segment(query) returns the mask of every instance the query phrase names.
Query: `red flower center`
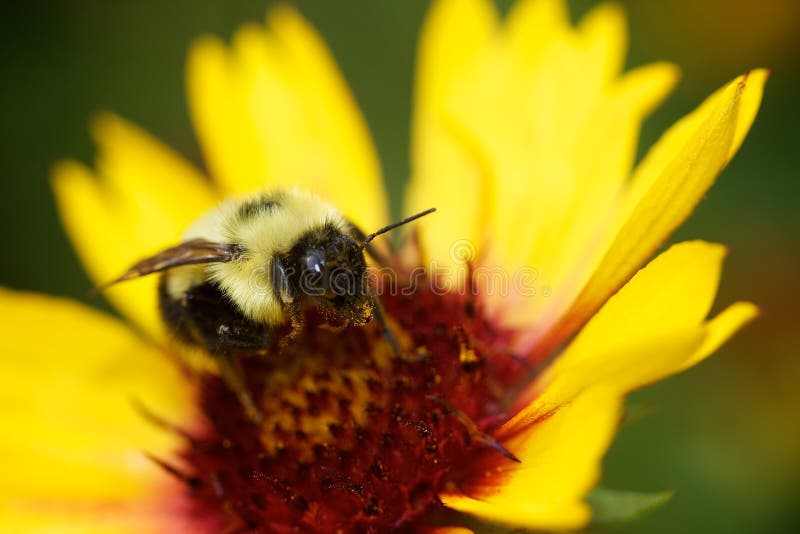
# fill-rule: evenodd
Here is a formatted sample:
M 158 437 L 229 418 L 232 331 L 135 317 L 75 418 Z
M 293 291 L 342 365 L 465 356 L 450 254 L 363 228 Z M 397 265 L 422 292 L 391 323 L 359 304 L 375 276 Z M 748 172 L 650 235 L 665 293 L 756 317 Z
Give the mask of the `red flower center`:
M 246 417 L 236 396 L 217 377 L 207 377 L 202 384 L 201 404 L 211 426 L 203 436 L 193 437 L 182 454 L 194 474 L 189 497 L 199 515 L 218 517 L 217 524 L 250 532 L 382 532 L 408 524 L 439 507 L 437 495 L 442 489 L 455 487 L 470 474 L 478 455 L 492 454 L 501 462 L 512 461 L 488 433 L 503 420 L 503 403 L 510 385 L 524 375 L 523 362 L 503 351 L 512 336 L 483 320 L 471 296 L 440 295 L 425 287 L 410 295 L 383 295 L 382 301 L 407 354 L 395 357 L 376 324 L 333 331 L 309 316 L 306 329 L 274 357 L 254 356 L 240 361 L 252 395 L 266 416 L 262 424 L 255 425 Z

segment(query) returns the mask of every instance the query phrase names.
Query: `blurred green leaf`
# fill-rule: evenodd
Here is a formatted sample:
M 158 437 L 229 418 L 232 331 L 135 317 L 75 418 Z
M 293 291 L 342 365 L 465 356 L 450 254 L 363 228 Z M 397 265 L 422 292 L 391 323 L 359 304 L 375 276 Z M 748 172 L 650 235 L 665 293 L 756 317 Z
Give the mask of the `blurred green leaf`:
M 592 524 L 600 526 L 627 522 L 635 520 L 649 513 L 668 502 L 672 498 L 674 491 L 670 490 L 654 493 L 646 493 L 614 490 L 598 486 L 586 499 L 594 511 Z

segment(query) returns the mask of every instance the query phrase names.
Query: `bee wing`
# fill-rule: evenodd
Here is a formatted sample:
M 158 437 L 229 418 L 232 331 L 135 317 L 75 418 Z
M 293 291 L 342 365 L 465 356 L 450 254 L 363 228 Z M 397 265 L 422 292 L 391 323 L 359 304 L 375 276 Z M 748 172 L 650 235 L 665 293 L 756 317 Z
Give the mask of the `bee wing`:
M 203 239 L 193 239 L 162 251 L 135 264 L 119 277 L 105 284 L 97 289 L 101 290 L 120 282 L 167 270 L 175 267 L 194 264 L 213 263 L 232 261 L 240 251 L 237 245 L 211 242 Z

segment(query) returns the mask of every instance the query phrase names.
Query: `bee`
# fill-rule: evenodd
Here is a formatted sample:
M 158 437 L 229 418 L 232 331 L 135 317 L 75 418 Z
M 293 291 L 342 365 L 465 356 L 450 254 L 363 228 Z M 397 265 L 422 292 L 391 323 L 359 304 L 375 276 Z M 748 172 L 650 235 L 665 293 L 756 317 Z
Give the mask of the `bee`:
M 158 290 L 160 313 L 166 326 L 180 342 L 203 350 L 215 359 L 222 377 L 239 398 L 249 416 L 256 422 L 262 417 L 246 388 L 234 360 L 237 356 L 266 352 L 278 330 L 289 326 L 291 339 L 303 330 L 304 311 L 311 307 L 319 310 L 329 324 L 365 325 L 374 319 L 380 322 L 387 341 L 399 355 L 399 348 L 388 326 L 379 300 L 369 283 L 365 251 L 379 262 L 385 261 L 369 244 L 375 237 L 435 211 L 431 208 L 366 235 L 331 205 L 311 193 L 298 189 L 277 189 L 247 198 L 227 200 L 203 216 L 186 231 L 182 242 L 136 263 L 108 285 L 162 272 Z

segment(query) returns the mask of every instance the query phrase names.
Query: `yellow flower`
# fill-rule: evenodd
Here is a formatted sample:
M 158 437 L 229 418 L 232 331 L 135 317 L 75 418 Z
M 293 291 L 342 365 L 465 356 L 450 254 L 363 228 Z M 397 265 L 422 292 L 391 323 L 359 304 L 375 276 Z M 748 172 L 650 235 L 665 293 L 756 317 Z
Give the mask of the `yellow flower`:
M 360 532 L 464 524 L 454 511 L 513 526 L 558 530 L 581 528 L 592 516 L 584 498 L 598 481 L 600 460 L 615 433 L 625 393 L 682 370 L 705 358 L 758 312 L 753 304 L 739 302 L 707 321 L 717 289 L 725 248 L 700 241 L 675 244 L 638 271 L 693 209 L 740 146 L 756 114 L 767 73 L 758 69 L 731 81 L 666 132 L 637 166 L 633 165 L 641 122 L 677 82 L 677 68 L 657 63 L 622 73 L 626 45 L 623 13 L 614 5 L 600 5 L 573 28 L 561 0 L 520 0 L 502 22 L 488 0 L 436 0 L 426 20 L 420 42 L 407 211 L 436 205 L 438 214 L 420 222 L 418 240 L 405 248 L 402 263 L 429 265 L 427 280 L 450 285 L 448 293 L 423 283 L 410 295 L 384 293 L 381 300 L 417 360 L 389 359 L 375 328 L 350 328 L 338 333 L 313 328 L 292 346 L 292 363 L 247 362 L 255 395 L 268 417 L 261 427 L 249 423 L 232 393 L 215 376 L 183 370 L 157 315 L 155 279 L 147 277 L 111 288 L 107 296 L 142 336 L 119 321 L 59 298 L 2 290 L 0 301 L 3 391 L 0 531 L 7 532 L 214 532 L 244 529 Z M 266 27 L 248 24 L 237 31 L 230 47 L 213 37 L 200 38 L 191 48 L 187 78 L 191 112 L 211 180 L 143 131 L 112 115 L 99 116 L 91 128 L 99 148 L 95 171 L 72 161 L 54 169 L 54 186 L 63 223 L 90 275 L 99 283 L 113 278 L 135 261 L 176 242 L 192 220 L 226 196 L 279 185 L 300 185 L 329 200 L 364 229 L 377 228 L 388 220 L 378 161 L 366 125 L 322 41 L 297 13 L 285 7 L 271 11 Z M 485 278 L 458 286 L 461 274 L 493 273 L 498 266 L 514 277 L 507 292 Z

